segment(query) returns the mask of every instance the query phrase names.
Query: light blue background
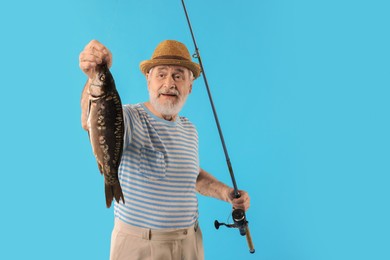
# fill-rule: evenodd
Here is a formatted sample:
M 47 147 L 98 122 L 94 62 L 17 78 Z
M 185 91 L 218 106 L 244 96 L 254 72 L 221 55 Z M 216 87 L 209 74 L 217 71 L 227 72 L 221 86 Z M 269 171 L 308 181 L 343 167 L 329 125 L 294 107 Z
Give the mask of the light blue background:
M 257 254 L 250 255 L 244 238 L 235 230 L 226 229 L 214 230 L 213 219 L 227 220 L 230 210 L 229 204 L 203 197 L 199 198 L 206 259 L 320 260 L 371 259 L 390 259 L 389 191 L 390 157 L 389 117 L 390 76 L 390 2 L 385 0 L 337 0 L 317 1 L 301 0 L 225 1 L 187 0 L 187 5 L 227 144 L 239 188 L 247 190 L 251 196 L 252 207 L 247 214 Z M 156 45 L 164 39 L 175 39 L 184 42 L 193 53 L 193 46 L 180 1 L 82 0 L 53 1 L 38 0 L 34 1 L 2 1 L 0 5 L 1 95 L 0 109 L 1 117 L 0 259 L 108 259 L 113 216 L 112 209 L 105 209 L 103 178 L 99 175 L 86 132 L 81 129 L 79 99 L 86 78 L 78 66 L 78 54 L 91 39 L 98 39 L 112 51 L 114 59 L 112 71 L 124 103 L 135 103 L 147 100 L 145 80 L 138 67 L 140 61 L 149 59 Z M 197 125 L 200 136 L 200 158 L 203 167 L 228 184 L 230 180 L 202 77 L 196 83 L 183 113 Z

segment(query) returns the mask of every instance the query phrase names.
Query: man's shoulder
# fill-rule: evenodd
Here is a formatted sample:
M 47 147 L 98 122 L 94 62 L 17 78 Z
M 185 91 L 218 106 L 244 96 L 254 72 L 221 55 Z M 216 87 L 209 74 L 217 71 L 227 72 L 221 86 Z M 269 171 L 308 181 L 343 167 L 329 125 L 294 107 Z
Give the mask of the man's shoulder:
M 196 127 L 187 117 L 183 116 L 179 116 L 181 125 L 184 127 L 188 128 L 192 128 L 192 129 L 196 130 Z
M 138 103 L 134 104 L 125 104 L 122 106 L 128 109 L 137 110 L 141 107 L 141 103 Z
M 131 120 L 138 120 L 143 116 L 144 112 L 143 108 L 142 107 L 141 103 L 138 103 L 134 104 L 124 104 L 123 107 L 123 111 L 124 115 L 126 115 L 131 116 L 129 117 L 133 119 Z
M 187 117 L 183 116 L 179 116 L 181 122 L 183 123 L 187 123 L 192 124 L 191 122 Z
M 143 111 L 141 103 L 137 103 L 135 104 L 124 104 L 123 106 L 123 110 L 131 113 L 136 113 L 138 114 Z

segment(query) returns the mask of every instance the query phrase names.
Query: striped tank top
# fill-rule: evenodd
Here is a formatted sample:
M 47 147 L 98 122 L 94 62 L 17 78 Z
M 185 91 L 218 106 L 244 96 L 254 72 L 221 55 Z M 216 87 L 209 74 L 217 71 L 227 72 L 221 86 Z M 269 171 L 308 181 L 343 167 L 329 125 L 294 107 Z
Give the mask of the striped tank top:
M 186 117 L 177 117 L 176 121 L 172 122 L 161 119 L 153 114 L 143 104 L 123 105 L 125 128 L 124 148 L 119 171 L 119 178 L 126 204 L 115 202 L 114 211 L 115 217 L 126 223 L 139 227 L 155 229 L 167 229 L 184 228 L 192 226 L 198 218 L 198 202 L 195 187 L 199 172 L 198 143 L 198 135 L 195 127 Z

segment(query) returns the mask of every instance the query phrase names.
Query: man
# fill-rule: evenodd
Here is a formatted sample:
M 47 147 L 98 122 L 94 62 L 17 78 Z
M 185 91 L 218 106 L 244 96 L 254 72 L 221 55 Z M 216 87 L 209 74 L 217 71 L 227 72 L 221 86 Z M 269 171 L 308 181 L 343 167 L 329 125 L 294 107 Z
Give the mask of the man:
M 248 209 L 250 202 L 248 194 L 244 191 L 240 191 L 241 195 L 240 199 L 233 199 L 233 189 L 220 182 L 210 174 L 200 168 L 198 156 L 198 140 L 196 128 L 187 118 L 178 115 L 192 89 L 193 82 L 200 74 L 200 66 L 193 62 L 185 45 L 177 41 L 169 40 L 160 43 L 156 48 L 151 59 L 140 63 L 140 69 L 146 77 L 149 94 L 149 101 L 133 105 L 123 105 L 125 127 L 124 148 L 119 173 L 119 177 L 126 203 L 114 203 L 115 225 L 112 234 L 110 259 L 114 260 L 125 259 L 187 259 L 192 260 L 204 258 L 201 232 L 198 222 L 198 208 L 196 192 L 231 203 L 234 208 Z M 110 68 L 112 61 L 112 53 L 103 45 L 94 39 L 82 51 L 79 58 L 81 69 L 88 77 L 81 99 L 82 115 L 82 127 L 87 130 L 88 87 L 94 75 L 94 70 L 97 65 L 106 62 Z

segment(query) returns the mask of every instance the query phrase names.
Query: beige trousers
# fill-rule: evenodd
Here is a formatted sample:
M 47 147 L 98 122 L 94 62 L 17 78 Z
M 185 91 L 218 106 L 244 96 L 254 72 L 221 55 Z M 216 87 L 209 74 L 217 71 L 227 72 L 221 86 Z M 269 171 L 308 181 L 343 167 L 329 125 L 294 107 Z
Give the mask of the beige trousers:
M 136 227 L 127 224 L 118 219 L 115 219 L 115 225 L 112 233 L 111 244 L 110 260 L 194 260 L 203 260 L 204 256 L 202 238 L 202 234 L 200 228 L 196 225 L 186 229 L 182 229 L 165 231 L 154 230 Z

